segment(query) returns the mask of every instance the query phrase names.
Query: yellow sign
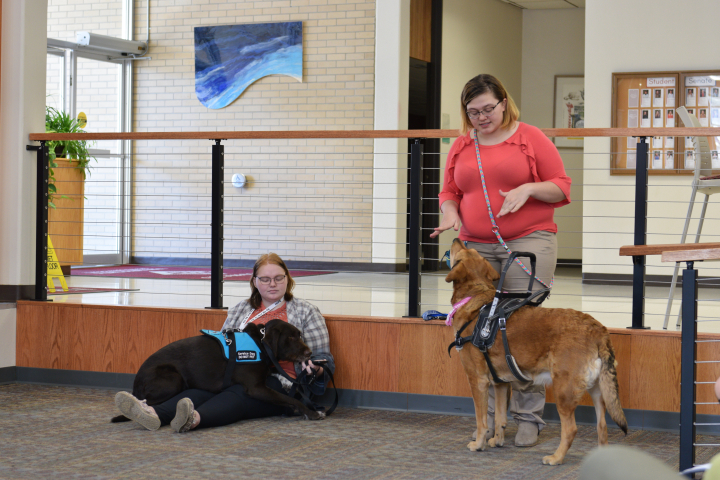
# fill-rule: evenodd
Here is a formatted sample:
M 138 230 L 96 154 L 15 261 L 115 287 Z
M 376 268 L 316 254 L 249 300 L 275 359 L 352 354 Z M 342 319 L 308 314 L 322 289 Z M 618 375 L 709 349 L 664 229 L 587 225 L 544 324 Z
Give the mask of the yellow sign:
M 48 235 L 47 279 L 47 282 L 49 291 L 54 293 L 55 291 L 54 278 L 59 278 L 63 291 L 67 292 L 69 289 L 63 274 L 53 247 L 50 237 Z
M 81 128 L 85 128 L 87 124 L 87 117 L 85 113 L 84 112 L 80 112 L 77 117 L 78 126 Z

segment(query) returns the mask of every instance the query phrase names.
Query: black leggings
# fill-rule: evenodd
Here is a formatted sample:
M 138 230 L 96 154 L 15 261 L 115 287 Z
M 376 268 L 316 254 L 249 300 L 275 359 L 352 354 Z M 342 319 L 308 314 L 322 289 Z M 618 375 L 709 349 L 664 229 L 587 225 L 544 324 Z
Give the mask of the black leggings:
M 278 416 L 287 413 L 291 413 L 289 408 L 268 403 L 249 397 L 242 385 L 233 385 L 217 394 L 197 389 L 190 389 L 182 392 L 161 404 L 152 405 L 161 421 L 161 425 L 168 425 L 175 416 L 177 402 L 183 398 L 189 398 L 193 402 L 194 408 L 200 415 L 201 421 L 197 428 L 204 428 L 222 426 L 234 423 L 241 420 Z M 268 387 L 283 394 L 287 394 L 276 377 L 270 376 L 265 383 Z

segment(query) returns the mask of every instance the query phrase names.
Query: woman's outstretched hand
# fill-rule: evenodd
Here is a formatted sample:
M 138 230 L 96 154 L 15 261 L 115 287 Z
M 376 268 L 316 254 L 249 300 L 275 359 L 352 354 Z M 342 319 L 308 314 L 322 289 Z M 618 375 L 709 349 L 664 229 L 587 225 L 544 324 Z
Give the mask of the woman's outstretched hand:
M 433 233 L 430 234 L 430 238 L 435 238 L 441 233 L 452 228 L 456 231 L 458 231 L 461 224 L 459 216 L 457 203 L 453 201 L 445 201 L 441 207 L 443 213 L 443 217 L 439 226 L 435 228 Z
M 433 238 L 437 236 L 441 233 L 452 228 L 456 231 L 458 231 L 460 227 L 460 221 L 457 215 L 452 215 L 444 214 L 443 218 L 440 225 L 434 229 L 434 232 L 430 234 L 430 237 Z

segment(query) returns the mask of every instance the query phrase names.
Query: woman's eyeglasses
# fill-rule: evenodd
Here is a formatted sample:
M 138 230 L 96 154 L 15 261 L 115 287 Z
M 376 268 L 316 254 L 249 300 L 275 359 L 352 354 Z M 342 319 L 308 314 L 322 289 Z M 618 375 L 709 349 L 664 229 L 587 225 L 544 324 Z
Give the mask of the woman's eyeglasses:
M 259 281 L 260 283 L 265 285 L 270 284 L 274 279 L 274 282 L 278 284 L 286 280 L 286 275 L 277 275 L 279 276 L 271 277 L 256 277 Z
M 472 110 L 466 112 L 470 119 L 475 120 L 479 118 L 481 114 L 487 118 L 491 117 L 494 113 L 495 108 L 504 100 L 500 100 L 495 106 L 491 107 L 486 107 L 480 111 Z

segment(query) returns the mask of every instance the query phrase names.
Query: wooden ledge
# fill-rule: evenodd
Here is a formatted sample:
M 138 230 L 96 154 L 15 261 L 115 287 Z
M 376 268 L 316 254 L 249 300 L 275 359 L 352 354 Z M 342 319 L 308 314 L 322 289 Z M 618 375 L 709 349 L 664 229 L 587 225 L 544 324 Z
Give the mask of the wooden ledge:
M 711 249 L 695 250 L 683 250 L 667 252 L 667 251 L 662 253 L 661 262 L 677 262 L 700 261 L 705 261 L 720 260 L 720 248 L 709 248 Z
M 696 244 L 670 244 L 648 245 L 636 245 L 624 246 L 620 248 L 619 256 L 636 256 L 661 255 L 665 252 L 687 251 L 720 249 L 720 243 L 698 243 Z

